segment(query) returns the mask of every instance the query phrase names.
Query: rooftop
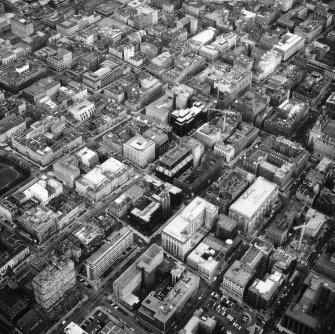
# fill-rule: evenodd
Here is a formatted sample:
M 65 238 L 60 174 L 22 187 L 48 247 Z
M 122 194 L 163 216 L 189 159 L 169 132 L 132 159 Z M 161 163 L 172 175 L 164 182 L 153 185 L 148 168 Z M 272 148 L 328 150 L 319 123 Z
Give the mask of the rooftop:
M 197 218 L 200 214 L 206 210 L 213 212 L 218 209 L 217 207 L 205 200 L 200 197 L 196 197 L 181 213 L 172 219 L 168 225 L 164 228 L 162 232 L 165 233 L 183 243 L 184 243 L 190 238 L 193 233 L 194 232 L 190 230 L 190 226 L 193 220 Z
M 266 200 L 277 190 L 278 186 L 275 184 L 266 180 L 262 177 L 258 177 L 254 183 L 231 205 L 229 210 L 236 212 L 242 215 L 248 219 L 252 219 L 253 217 Z

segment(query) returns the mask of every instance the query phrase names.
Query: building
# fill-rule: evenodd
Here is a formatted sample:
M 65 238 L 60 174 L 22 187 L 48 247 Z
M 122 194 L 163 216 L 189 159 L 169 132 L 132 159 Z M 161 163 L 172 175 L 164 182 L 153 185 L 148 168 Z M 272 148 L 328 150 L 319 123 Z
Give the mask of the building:
M 48 240 L 57 230 L 57 220 L 56 216 L 53 211 L 42 205 L 37 205 L 36 207 L 32 207 L 26 210 L 25 210 L 23 214 L 17 217 L 17 222 L 19 226 L 31 236 L 31 241 L 35 241 L 36 243 L 41 244 Z
M 253 81 L 254 81 L 258 83 L 260 82 L 276 71 L 279 66 L 281 62 L 282 56 L 279 52 L 273 49 L 272 49 L 263 54 L 259 60 L 258 64 L 258 68 L 256 72 L 253 76 Z
M 164 123 L 168 124 L 169 118 L 169 116 L 173 109 L 174 103 L 174 97 L 168 95 L 164 95 L 155 101 L 146 106 L 146 115 L 150 118 L 159 123 Z
M 25 129 L 26 131 L 26 121 L 20 116 L 15 115 L 14 113 L 0 120 L 0 143 L 4 143 L 8 140 L 15 136 L 22 134 Z
M 226 240 L 229 239 L 233 240 L 236 237 L 238 229 L 238 225 L 236 221 L 228 216 L 227 216 L 223 214 L 219 214 L 219 219 L 216 225 L 216 237 L 222 240 Z
M 156 147 L 156 158 L 157 158 L 165 153 L 166 153 L 169 148 L 169 137 L 167 133 L 155 126 L 153 126 L 147 130 L 143 133 L 143 137 L 148 139 L 155 143 Z
M 11 30 L 13 34 L 21 38 L 23 38 L 27 37 L 33 33 L 34 31 L 34 26 L 33 21 L 29 20 L 31 19 L 26 19 L 22 17 L 16 16 L 14 16 L 11 20 Z
M 94 168 L 75 181 L 76 187 L 76 191 L 81 194 L 85 196 L 94 202 L 98 201 L 107 196 L 116 188 L 128 181 L 131 176 L 133 176 L 134 172 L 132 167 L 130 167 L 111 157 L 106 161 L 100 165 L 95 166 Z
M 86 260 L 86 274 L 89 280 L 95 280 L 99 278 L 114 262 L 122 257 L 122 254 L 127 248 L 132 246 L 134 239 L 134 232 L 127 227 L 123 227 L 121 230 L 113 232 L 107 239 L 106 243 L 101 247 Z
M 205 146 L 208 147 L 213 148 L 215 144 L 221 140 L 221 129 L 220 129 L 213 125 L 206 123 L 205 124 L 199 127 L 196 131 L 196 136 L 197 140 Z
M 287 60 L 293 55 L 297 52 L 304 47 L 305 41 L 301 36 L 287 32 L 286 34 L 282 36 L 279 42 L 275 45 L 273 49 L 281 54 L 282 60 L 285 61 Z
M 53 171 L 56 178 L 61 181 L 66 185 L 72 188 L 73 188 L 75 184 L 75 180 L 79 178 L 80 176 L 79 162 L 77 158 L 73 155 L 69 155 L 59 160 L 54 164 L 53 165 Z
M 200 333 L 209 334 L 213 333 L 216 326 L 216 321 L 212 318 L 208 316 L 202 315 L 202 311 L 198 310 L 196 310 L 193 315 L 187 323 L 178 333 L 179 334 L 193 334 Z
M 193 161 L 192 150 L 191 148 L 185 145 L 180 144 L 175 147 L 171 149 L 167 152 L 159 159 L 158 166 L 156 169 L 156 173 L 160 178 L 169 182 L 173 182 L 173 179 L 181 175 L 185 171 L 193 165 Z
M 163 249 L 155 244 L 152 244 L 132 265 L 113 282 L 113 295 L 116 301 L 132 309 L 135 304 L 139 303 L 139 299 L 136 295 L 137 291 L 142 287 L 149 289 L 152 287 L 155 281 L 155 273 L 158 266 L 163 262 L 164 258 Z
M 268 181 L 261 177 L 258 177 L 254 183 L 229 207 L 229 216 L 236 220 L 238 223 L 240 228 L 247 234 L 252 234 L 262 223 L 266 214 L 271 211 L 274 204 L 278 197 L 278 185 Z
M 245 297 L 246 303 L 254 309 L 257 313 L 262 315 L 266 315 L 269 310 L 275 305 L 275 300 L 282 286 L 284 281 L 282 273 L 277 271 L 266 276 L 264 280 L 257 278 L 255 280 L 250 287 L 249 287 Z
M 87 121 L 96 111 L 95 104 L 87 100 L 84 100 L 69 108 L 69 111 L 72 115 L 74 119 L 83 122 Z
M 200 197 L 196 197 L 181 213 L 171 219 L 167 226 L 162 231 L 162 242 L 163 248 L 178 258 L 184 260 L 187 254 L 196 244 L 193 240 L 197 234 L 197 230 L 202 227 L 208 230 L 212 229 L 218 217 L 218 208 L 208 202 Z
M 50 315 L 54 311 L 58 304 L 62 302 L 67 291 L 73 288 L 76 282 L 76 276 L 75 271 L 74 262 L 68 259 L 64 260 L 57 259 L 53 259 L 51 264 L 36 276 L 33 280 L 32 284 L 36 303 L 46 312 Z
M 204 120 L 206 113 L 205 103 L 200 102 L 195 102 L 191 108 L 182 109 L 178 109 L 174 111 L 170 114 L 170 118 L 169 123 L 172 127 L 173 131 L 179 136 L 183 136 L 187 134 L 197 126 L 200 122 Z
M 85 331 L 79 326 L 73 322 L 70 322 L 64 329 L 65 334 L 87 334 L 87 332 Z M 122 334 L 124 333 L 119 333 Z M 106 334 L 105 332 L 104 334 Z
M 312 40 L 317 38 L 321 33 L 323 29 L 324 25 L 324 20 L 319 18 L 318 19 L 312 18 L 306 18 L 308 19 L 302 22 L 294 28 L 294 34 L 298 35 L 305 39 L 306 43 L 310 43 Z
M 335 287 L 334 282 L 312 271 L 310 271 L 303 284 L 305 290 L 296 301 L 291 302 L 284 314 L 281 320 L 279 327 L 284 333 L 305 334 L 307 333 L 312 334 L 322 333 L 325 328 L 321 326 L 321 321 L 320 317 L 316 315 L 312 308 L 318 304 L 322 304 L 328 307 L 334 304 L 335 299 Z M 330 318 L 327 318 L 326 325 L 328 329 Z
M 0 202 L 0 216 L 7 220 L 11 222 L 13 222 L 16 217 L 17 217 L 18 213 L 18 208 L 15 204 L 10 201 L 6 199 Z
M 318 119 L 314 125 L 309 135 L 309 145 L 311 145 L 315 154 L 322 158 L 326 157 L 330 159 L 335 159 L 335 148 L 334 150 L 335 144 L 335 120 L 332 119 L 324 113 Z
M 52 199 L 58 196 L 63 193 L 63 187 L 61 183 L 54 178 L 49 176 L 45 174 L 42 174 L 39 179 L 37 179 L 25 189 L 22 193 L 25 197 L 25 200 L 29 200 L 33 198 L 43 205 L 47 205 Z
M 251 268 L 247 265 L 237 260 L 229 267 L 229 268 L 223 277 L 223 281 L 220 289 L 226 297 L 230 297 L 242 304 L 245 295 L 250 285 L 252 280 L 255 276 L 256 270 Z
M 178 265 L 171 271 L 172 279 L 172 288 L 163 298 L 159 297 L 157 292 L 153 291 L 144 299 L 138 312 L 139 321 L 146 327 L 153 330 L 158 333 L 166 333 L 173 323 L 177 312 L 185 305 L 190 298 L 197 290 L 199 288 L 200 278 L 196 275 L 187 270 L 182 265 Z
M 268 132 L 278 136 L 283 136 L 289 138 L 293 135 L 299 126 L 307 119 L 309 107 L 307 103 L 299 101 L 299 100 L 294 98 L 292 99 L 288 99 L 279 105 L 276 112 L 264 121 L 264 129 Z
M 210 43 L 214 40 L 216 32 L 216 29 L 212 27 L 208 27 L 207 29 L 202 31 L 189 39 L 188 38 L 187 44 L 188 42 L 188 47 L 193 51 L 198 52 L 200 48 Z
M 2 230 L 0 238 L 0 247 L 2 252 L 0 258 L 0 276 L 1 278 L 6 276 L 9 269 L 14 273 L 22 267 L 26 263 L 28 258 L 30 254 L 29 246 L 20 238 L 14 234 L 6 230 Z
M 125 71 L 125 67 L 121 66 L 117 66 L 119 65 L 109 60 L 107 63 L 103 63 L 101 68 L 93 72 L 89 71 L 84 73 L 82 76 L 82 82 L 88 87 L 94 91 L 96 91 L 110 84 L 119 78 Z
M 307 75 L 293 92 L 292 96 L 301 101 L 307 102 L 310 106 L 315 108 L 321 101 L 330 88 L 331 78 L 326 77 L 325 75 L 316 71 L 312 71 Z
M 187 256 L 186 262 L 190 267 L 197 271 L 198 275 L 208 280 L 210 280 L 216 272 L 221 262 L 216 259 L 218 253 L 216 250 L 211 248 L 210 246 L 203 242 L 202 242 Z
M 207 200 L 218 207 L 220 212 L 226 214 L 230 206 L 247 188 L 254 178 L 249 174 L 243 173 L 239 171 L 235 171 L 227 167 L 223 172 L 222 176 L 208 188 L 205 198 Z
M 214 181 L 218 179 L 221 174 L 224 163 L 223 159 L 219 157 L 219 159 L 213 152 L 209 151 L 203 154 L 198 165 L 191 169 L 186 170 L 182 175 L 174 179 L 173 183 L 181 189 L 190 196 L 201 193 L 206 187 Z
M 125 143 L 123 145 L 123 156 L 128 159 L 135 164 L 143 168 L 147 167 L 148 164 L 155 159 L 156 151 L 156 146 L 154 142 L 139 135 L 137 135 L 130 139 Z
M 24 59 L 26 60 L 19 59 L 14 61 L 1 69 L 0 72 L 0 88 L 10 91 L 15 94 L 47 75 L 48 70 L 46 65 L 42 62 L 37 60 L 32 60 Z

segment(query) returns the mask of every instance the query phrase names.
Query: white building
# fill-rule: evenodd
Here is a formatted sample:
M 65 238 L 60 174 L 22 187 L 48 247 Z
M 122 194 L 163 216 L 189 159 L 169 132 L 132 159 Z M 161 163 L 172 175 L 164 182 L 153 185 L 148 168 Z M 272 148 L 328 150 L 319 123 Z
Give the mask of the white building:
M 122 252 L 132 245 L 134 240 L 134 232 L 127 227 L 123 227 L 120 231 L 115 231 L 112 235 L 107 238 L 107 242 L 87 259 L 86 264 L 86 271 L 87 277 L 91 280 L 97 279 L 118 259 L 122 256 Z
M 39 180 L 33 184 L 23 192 L 27 199 L 33 198 L 37 199 L 40 203 L 44 205 L 49 204 L 50 200 L 58 196 L 63 193 L 63 188 L 62 183 L 53 178 L 49 177 L 46 175 L 42 175 Z
M 149 162 L 155 159 L 155 144 L 154 142 L 139 135 L 137 135 L 129 140 L 123 144 L 123 151 L 124 157 L 128 159 L 137 165 L 143 168 L 147 166 Z
M 275 45 L 273 49 L 281 54 L 282 59 L 285 61 L 298 51 L 303 48 L 306 40 L 298 35 L 287 32 L 286 34 L 282 36 L 281 40 Z
M 281 62 L 281 55 L 278 51 L 274 50 L 270 50 L 261 56 L 259 63 L 259 73 L 257 76 L 258 81 L 256 82 L 259 82 L 270 75 L 271 74 L 277 69 Z
M 208 147 L 213 148 L 214 145 L 221 140 L 221 130 L 216 127 L 216 126 L 206 123 L 199 127 L 196 131 L 196 137 L 199 142 Z
M 236 220 L 239 224 L 240 228 L 247 234 L 252 234 L 255 230 L 256 227 L 261 225 L 266 214 L 271 211 L 274 204 L 278 197 L 278 185 L 266 180 L 262 177 L 258 177 L 254 183 L 229 207 L 229 216 Z
M 233 159 L 235 155 L 235 150 L 233 146 L 228 144 L 224 144 L 223 142 L 217 142 L 214 146 L 214 153 L 215 153 L 220 156 L 222 156 L 225 160 L 226 163 L 230 163 Z
M 76 190 L 93 201 L 97 201 L 104 197 L 108 196 L 113 190 L 129 180 L 129 179 L 134 173 L 133 168 L 126 165 L 115 159 L 111 157 L 106 161 L 102 164 L 97 166 L 77 180 L 76 181 Z
M 186 253 L 192 249 L 192 238 L 200 227 L 203 227 L 209 230 L 212 228 L 218 217 L 218 208 L 200 197 L 196 197 L 181 213 L 172 219 L 162 232 L 162 242 L 163 248 L 175 256 L 183 260 L 184 260 Z
M 215 250 L 208 245 L 202 242 L 187 256 L 187 264 L 193 269 L 197 270 L 198 274 L 206 279 L 210 280 L 215 273 L 220 263 L 220 262 L 215 259 Z
M 95 112 L 96 111 L 94 103 L 91 102 L 87 100 L 84 100 L 69 108 L 69 112 L 73 115 L 74 119 L 78 120 L 82 122 L 83 122 L 89 119 Z

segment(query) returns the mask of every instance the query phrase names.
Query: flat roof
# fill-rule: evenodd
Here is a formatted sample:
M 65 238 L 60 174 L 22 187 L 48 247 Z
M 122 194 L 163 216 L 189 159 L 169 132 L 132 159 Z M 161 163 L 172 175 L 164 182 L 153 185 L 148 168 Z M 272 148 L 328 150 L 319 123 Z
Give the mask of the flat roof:
M 191 223 L 203 210 L 208 209 L 212 211 L 218 210 L 218 208 L 214 205 L 205 200 L 200 197 L 196 197 L 180 214 L 173 218 L 167 226 L 163 230 L 163 232 L 183 243 L 187 241 L 191 236 L 192 234 L 188 227 Z
M 252 219 L 255 214 L 272 193 L 278 189 L 278 185 L 266 180 L 262 177 L 258 177 L 254 183 L 230 206 L 229 210 L 236 212 L 242 215 L 248 219 Z

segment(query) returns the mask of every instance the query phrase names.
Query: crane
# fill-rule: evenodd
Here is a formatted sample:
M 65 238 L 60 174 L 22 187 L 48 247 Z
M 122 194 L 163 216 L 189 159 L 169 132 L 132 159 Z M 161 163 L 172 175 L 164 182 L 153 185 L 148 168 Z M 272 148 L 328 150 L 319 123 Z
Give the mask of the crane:
M 306 228 L 309 227 L 310 222 L 311 223 L 310 219 L 312 218 L 310 218 L 306 220 L 305 223 L 299 226 L 296 226 L 292 228 L 295 230 L 301 229 L 301 237 L 300 235 L 298 250 L 300 250 L 302 242 L 305 232 Z

